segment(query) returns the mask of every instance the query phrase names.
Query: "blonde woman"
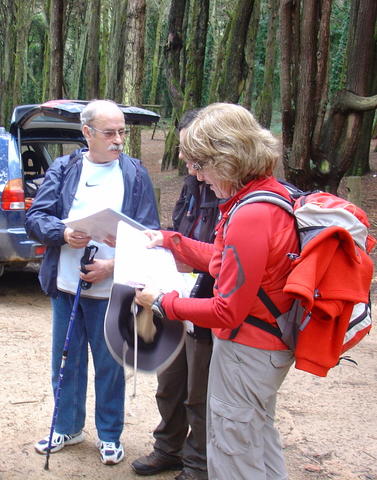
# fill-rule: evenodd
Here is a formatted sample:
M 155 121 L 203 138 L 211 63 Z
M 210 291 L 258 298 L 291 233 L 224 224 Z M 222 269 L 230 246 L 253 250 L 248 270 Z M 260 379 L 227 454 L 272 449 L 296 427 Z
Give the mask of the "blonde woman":
M 207 182 L 220 200 L 221 219 L 216 228 L 216 237 L 213 245 L 187 238 L 176 232 L 160 231 L 149 231 L 151 246 L 160 245 L 170 249 L 178 261 L 189 264 L 202 271 L 208 271 L 215 279 L 214 296 L 208 299 L 180 298 L 174 291 L 164 295 L 148 288 L 137 293 L 138 303 L 163 314 L 169 319 L 190 320 L 199 326 L 212 328 L 214 343 L 209 379 L 207 403 L 207 447 L 208 475 L 210 480 L 284 480 L 288 478 L 278 433 L 274 426 L 275 409 L 277 393 L 293 361 L 293 354 L 283 342 L 272 332 L 276 330 L 275 319 L 259 297 L 266 294 L 282 313 L 289 309 L 292 301 L 281 291 L 292 264 L 286 253 L 298 252 L 298 242 L 293 218 L 281 208 L 270 203 L 258 203 L 243 205 L 227 222 L 231 209 L 246 195 L 254 191 L 267 190 L 289 198 L 286 189 L 271 175 L 279 154 L 277 141 L 269 131 L 262 128 L 250 112 L 238 105 L 218 103 L 204 108 L 188 128 L 181 144 L 182 154 L 196 172 L 198 180 Z

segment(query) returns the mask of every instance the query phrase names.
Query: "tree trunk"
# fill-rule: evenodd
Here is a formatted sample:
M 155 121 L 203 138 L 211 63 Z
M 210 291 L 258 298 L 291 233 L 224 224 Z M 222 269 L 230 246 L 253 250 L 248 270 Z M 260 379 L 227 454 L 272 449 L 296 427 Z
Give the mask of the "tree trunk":
M 166 77 L 169 96 L 173 107 L 172 118 L 172 127 L 168 133 L 165 144 L 165 150 L 161 166 L 162 170 L 167 170 L 176 167 L 178 163 L 177 147 L 178 143 L 175 133 L 175 128 L 183 108 L 184 94 L 181 87 L 180 62 L 180 55 L 183 44 L 183 39 L 182 34 L 185 8 L 186 4 L 186 0 L 172 0 L 169 13 L 168 22 L 168 36 L 166 45 L 164 50 L 166 62 Z
M 63 24 L 64 4 L 64 0 L 51 0 L 50 9 L 50 70 L 50 76 L 49 99 L 56 99 L 63 98 Z
M 15 36 L 16 38 L 15 49 L 13 53 L 14 57 L 14 76 L 12 84 L 13 87 L 12 98 L 13 107 L 22 103 L 22 97 L 23 87 L 26 83 L 25 79 L 26 73 L 25 67 L 27 64 L 27 39 L 30 27 L 34 5 L 34 1 L 25 2 L 19 0 L 14 2 L 16 8 L 16 12 L 15 19 L 16 17 Z
M 128 37 L 128 33 L 126 29 L 126 25 L 128 1 L 126 0 L 112 0 L 111 28 L 108 41 L 109 47 L 109 53 L 107 56 L 107 80 L 105 90 L 105 97 L 116 101 L 120 104 L 123 100 L 124 79 L 125 67 L 124 69 L 126 42 Z M 105 44 L 103 48 L 107 48 Z
M 218 96 L 219 100 L 237 103 L 243 90 L 245 80 L 247 73 L 247 67 L 245 59 L 245 50 L 248 28 L 254 4 L 254 0 L 239 0 L 234 8 L 232 16 L 228 41 L 226 47 L 226 51 L 221 78 L 218 87 Z
M 100 23 L 100 0 L 90 0 L 87 8 L 90 10 L 90 15 L 88 29 L 87 55 L 86 66 L 86 97 L 89 99 L 97 99 L 99 95 L 99 67 Z
M 160 6 L 158 13 L 158 17 L 156 29 L 152 63 L 151 82 L 150 91 L 149 95 L 148 100 L 150 104 L 157 104 L 157 92 L 158 82 L 160 75 L 160 70 L 162 58 L 163 57 L 162 52 L 161 44 L 163 27 L 167 12 L 166 13 L 168 2 L 167 0 L 162 0 Z
M 213 103 L 220 100 L 219 97 L 219 84 L 221 79 L 223 66 L 224 64 L 226 53 L 226 45 L 227 45 L 231 29 L 231 21 L 229 21 L 226 26 L 225 30 L 222 37 L 219 41 L 219 45 L 217 50 L 217 54 L 214 74 L 212 75 L 209 97 L 209 103 Z
M 324 161 L 322 157 L 313 160 L 317 168 L 315 180 L 323 187 L 327 187 L 332 191 L 336 191 L 341 179 L 349 169 L 354 161 L 358 146 L 360 142 L 363 124 L 365 101 L 360 108 L 353 102 L 339 105 L 336 98 L 333 103 L 328 120 L 325 125 L 326 129 L 323 133 L 320 152 L 326 156 Z M 370 92 L 370 86 L 374 69 L 370 67 L 375 60 L 375 34 L 377 15 L 377 3 L 372 0 L 354 0 L 352 6 L 348 49 L 346 89 L 353 94 L 349 98 L 360 97 L 367 97 Z M 370 109 L 375 109 L 377 104 L 377 96 L 371 98 Z M 323 172 L 318 166 L 326 162 L 330 170 Z
M 377 3 L 373 0 L 353 0 L 350 27 L 347 64 L 346 87 L 344 91 L 337 92 L 333 99 L 331 108 L 327 110 L 329 43 L 329 26 L 332 0 L 323 0 L 321 4 L 315 0 L 307 0 L 299 2 L 284 0 L 281 7 L 282 63 L 282 92 L 284 163 L 286 176 L 288 180 L 304 189 L 316 187 L 336 193 L 340 181 L 353 162 L 360 139 L 364 111 L 376 108 L 377 96 L 368 98 L 370 79 L 373 72 L 370 66 L 374 61 L 374 36 L 377 14 Z M 291 47 L 299 42 L 300 46 L 299 63 L 292 54 Z M 298 83 L 294 87 L 292 72 L 299 72 Z M 302 8 L 299 26 L 294 22 Z M 296 37 L 300 31 L 300 38 Z
M 49 36 L 50 34 L 49 22 L 50 14 L 50 4 L 49 0 L 44 0 L 44 7 L 43 14 L 45 18 L 46 26 L 47 26 L 44 39 L 43 58 L 42 86 L 42 101 L 47 101 L 49 97 L 49 92 L 50 60 L 51 53 L 50 52 L 51 44 Z
M 277 42 L 276 36 L 278 27 L 278 14 L 279 0 L 269 0 L 269 19 L 268 30 L 265 54 L 264 77 L 263 86 L 257 101 L 255 111 L 257 119 L 262 126 L 269 129 L 271 124 L 273 104 L 274 82 L 274 76 L 276 60 Z
M 16 18 L 15 4 L 12 0 L 8 0 L 5 4 L 2 10 L 3 29 L 3 46 L 4 44 L 2 66 L 0 73 L 0 85 L 1 89 L 0 104 L 0 125 L 6 125 L 8 128 L 13 108 L 12 100 L 13 94 L 14 64 L 14 57 L 13 53 L 16 49 L 16 36 L 15 32 Z
M 375 116 L 375 110 L 371 110 L 364 113 L 361 130 L 360 141 L 357 146 L 357 149 L 351 167 L 347 173 L 347 175 L 354 176 L 362 176 L 370 171 L 369 158 L 370 150 L 370 146 L 373 134 L 373 124 Z M 370 85 L 368 89 L 368 94 L 376 96 L 377 92 L 377 39 L 374 40 L 374 61 L 370 64 L 374 67 L 370 67 Z
M 84 65 L 85 57 L 87 46 L 89 25 L 91 14 L 91 9 L 87 7 L 85 14 L 84 22 L 79 21 L 75 20 L 77 31 L 77 47 L 72 66 L 70 79 L 70 83 L 68 87 L 69 97 L 74 99 L 79 98 L 80 89 L 80 85 L 83 79 L 82 77 L 84 70 Z
M 186 77 L 184 103 L 182 113 L 187 110 L 201 106 L 202 91 L 204 68 L 204 62 L 205 56 L 209 14 L 209 0 L 194 0 L 192 12 L 192 16 L 190 37 L 188 43 L 188 50 L 186 68 Z
M 242 101 L 242 105 L 250 111 L 252 107 L 252 103 L 254 84 L 254 62 L 256 47 L 256 39 L 258 34 L 260 14 L 260 8 L 261 0 L 254 0 L 254 6 L 250 22 L 247 36 L 247 40 L 245 48 L 245 58 L 247 65 L 247 73 Z
M 128 31 L 128 40 L 126 46 L 125 68 L 124 91 L 124 96 L 123 103 L 130 105 L 140 105 L 142 102 L 142 83 L 144 67 L 144 50 L 145 24 L 146 4 L 145 0 L 129 0 L 128 5 L 126 30 Z M 129 147 L 131 156 L 140 157 L 141 151 L 141 136 L 140 127 L 135 126 L 131 126 L 130 141 Z
M 289 155 L 292 148 L 295 123 L 295 97 L 297 89 L 297 84 L 296 75 L 299 63 L 298 60 L 298 52 L 300 47 L 299 34 L 300 3 L 289 0 L 284 0 L 281 2 L 280 15 L 280 27 L 281 61 L 280 83 L 281 99 L 282 121 L 283 157 L 283 162 L 286 174 L 288 177 L 289 159 Z

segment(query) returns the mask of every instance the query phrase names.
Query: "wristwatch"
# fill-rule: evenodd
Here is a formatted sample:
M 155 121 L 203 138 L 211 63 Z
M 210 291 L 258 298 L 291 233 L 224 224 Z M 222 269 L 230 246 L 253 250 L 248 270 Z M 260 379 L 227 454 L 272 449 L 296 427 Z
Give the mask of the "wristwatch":
M 166 318 L 166 315 L 163 307 L 162 306 L 162 297 L 165 295 L 162 293 L 160 293 L 155 299 L 152 304 L 151 308 L 153 312 L 158 318 L 162 319 Z

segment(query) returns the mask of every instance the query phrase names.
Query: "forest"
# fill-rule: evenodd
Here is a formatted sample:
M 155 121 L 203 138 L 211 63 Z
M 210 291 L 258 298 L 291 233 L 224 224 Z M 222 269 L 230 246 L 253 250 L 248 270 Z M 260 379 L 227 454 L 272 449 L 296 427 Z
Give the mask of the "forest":
M 335 192 L 344 175 L 360 176 L 369 171 L 368 161 L 371 138 L 377 135 L 375 116 L 377 101 L 377 0 L 88 0 L 80 2 L 73 0 L 0 0 L 0 125 L 8 126 L 15 105 L 38 103 L 57 98 L 83 99 L 108 98 L 127 105 L 138 105 L 158 112 L 168 127 L 162 169 L 178 168 L 183 172 L 177 156 L 176 124 L 184 111 L 218 101 L 238 103 L 251 110 L 261 124 L 281 136 L 284 171 L 287 179 L 304 189 L 316 187 Z M 140 150 L 140 130 L 132 126 L 129 148 L 133 155 Z

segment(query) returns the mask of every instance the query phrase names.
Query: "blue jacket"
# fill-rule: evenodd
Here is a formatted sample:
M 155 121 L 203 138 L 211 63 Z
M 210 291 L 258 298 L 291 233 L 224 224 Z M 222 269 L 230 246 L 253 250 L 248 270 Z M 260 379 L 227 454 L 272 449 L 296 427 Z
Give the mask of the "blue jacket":
M 26 215 L 25 228 L 30 238 L 34 239 L 47 246 L 46 252 L 41 265 L 39 275 L 40 284 L 45 293 L 54 297 L 57 295 L 57 270 L 61 246 L 65 244 L 64 235 L 65 225 L 61 220 L 67 218 L 77 189 L 82 169 L 83 154 L 87 149 L 75 150 L 71 155 L 57 158 L 47 171 L 42 185 L 39 189 L 36 197 Z M 122 207 L 122 213 L 139 222 L 148 228 L 156 229 L 160 228 L 156 202 L 152 183 L 146 170 L 137 159 L 121 154 L 119 159 L 124 181 L 124 195 Z

